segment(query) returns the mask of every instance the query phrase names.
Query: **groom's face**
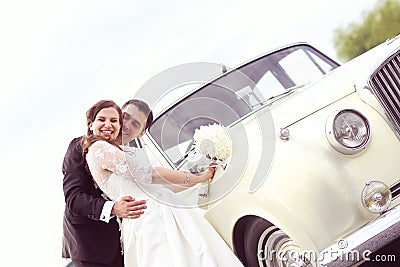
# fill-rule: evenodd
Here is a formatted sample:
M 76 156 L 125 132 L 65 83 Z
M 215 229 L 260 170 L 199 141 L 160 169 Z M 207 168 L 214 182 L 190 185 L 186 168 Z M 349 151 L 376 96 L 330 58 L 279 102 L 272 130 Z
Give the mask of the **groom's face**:
M 122 109 L 123 117 L 122 136 L 122 140 L 125 145 L 134 139 L 143 136 L 145 133 L 145 128 L 147 120 L 146 114 L 138 109 L 135 105 L 131 104 L 126 106 L 126 107 Z

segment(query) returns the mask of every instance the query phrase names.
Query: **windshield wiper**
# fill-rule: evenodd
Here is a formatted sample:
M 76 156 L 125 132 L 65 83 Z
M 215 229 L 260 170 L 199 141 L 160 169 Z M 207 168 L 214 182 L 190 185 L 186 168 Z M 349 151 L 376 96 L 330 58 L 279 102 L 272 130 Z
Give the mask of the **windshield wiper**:
M 265 105 L 263 104 L 269 103 L 269 104 L 284 97 L 284 96 L 289 95 L 295 91 L 297 89 L 304 87 L 304 84 L 300 85 L 299 85 L 288 88 L 287 91 L 284 92 L 274 96 L 272 96 L 269 98 L 254 105 L 252 105 L 252 108 L 256 107 L 260 105 Z

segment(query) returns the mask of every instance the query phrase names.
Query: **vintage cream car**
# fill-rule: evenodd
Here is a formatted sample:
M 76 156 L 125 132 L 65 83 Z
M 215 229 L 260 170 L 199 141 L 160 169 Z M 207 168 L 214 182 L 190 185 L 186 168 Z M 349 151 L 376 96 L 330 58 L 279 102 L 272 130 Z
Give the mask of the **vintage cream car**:
M 155 121 L 144 139 L 146 146 L 162 165 L 176 169 L 186 170 L 193 162 L 193 133 L 202 125 L 217 123 L 225 126 L 232 141 L 232 154 L 225 169 L 220 168 L 209 188 L 208 198 L 198 198 L 205 217 L 231 247 L 246 266 L 347 266 L 359 261 L 369 261 L 372 253 L 399 236 L 400 211 L 398 205 L 400 166 L 400 38 L 396 36 L 342 66 L 308 44 L 300 43 L 280 48 L 232 69 L 221 66 L 220 75 L 199 87 L 175 91 L 172 97 L 165 94 L 159 99 L 160 91 L 171 88 L 170 79 L 179 75 L 164 74 L 159 77 L 166 88 L 156 90 L 153 83 L 148 83 L 137 95 L 151 103 L 155 109 Z

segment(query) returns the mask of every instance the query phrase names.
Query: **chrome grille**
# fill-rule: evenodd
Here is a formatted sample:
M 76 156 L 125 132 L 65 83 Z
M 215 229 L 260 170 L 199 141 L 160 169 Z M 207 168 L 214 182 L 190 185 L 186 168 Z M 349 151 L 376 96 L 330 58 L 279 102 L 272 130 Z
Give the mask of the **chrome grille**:
M 400 51 L 392 57 L 387 60 L 384 64 L 379 67 L 371 77 L 370 80 L 371 87 L 378 100 L 385 110 L 387 114 L 392 122 L 398 134 L 400 134 Z
M 399 197 L 400 193 L 400 181 L 399 181 L 394 184 L 390 186 L 390 190 L 392 195 L 392 200 L 393 200 Z

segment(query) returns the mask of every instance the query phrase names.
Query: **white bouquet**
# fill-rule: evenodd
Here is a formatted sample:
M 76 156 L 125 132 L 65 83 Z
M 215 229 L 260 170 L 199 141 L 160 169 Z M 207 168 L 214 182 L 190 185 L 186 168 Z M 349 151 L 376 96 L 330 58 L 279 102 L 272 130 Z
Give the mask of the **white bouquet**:
M 203 125 L 198 129 L 196 129 L 193 138 L 194 138 L 195 150 L 199 153 L 206 156 L 210 159 L 220 161 L 224 161 L 231 155 L 232 147 L 232 143 L 229 135 L 226 129 L 222 125 L 218 124 L 213 124 L 205 126 Z
M 226 166 L 225 160 L 229 158 L 232 152 L 232 143 L 229 135 L 227 130 L 223 126 L 219 124 L 212 124 L 206 126 L 202 125 L 199 129 L 196 129 L 193 137 L 195 150 L 196 152 L 204 157 L 208 158 L 208 162 L 207 167 L 213 160 L 215 167 L 222 166 L 224 170 Z M 204 198 L 207 198 L 209 195 L 209 181 L 203 189 L 204 190 L 200 190 L 199 195 Z M 200 158 L 198 162 L 199 165 L 204 165 L 204 160 Z M 207 166 L 203 166 L 205 170 Z M 200 162 L 203 161 L 203 164 Z

